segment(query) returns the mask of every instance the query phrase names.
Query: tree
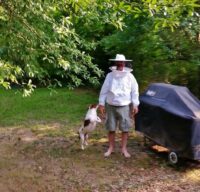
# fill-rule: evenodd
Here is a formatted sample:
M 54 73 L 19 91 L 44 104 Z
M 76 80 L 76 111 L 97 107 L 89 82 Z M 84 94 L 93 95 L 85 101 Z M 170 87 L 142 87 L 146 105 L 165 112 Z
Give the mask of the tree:
M 199 20 L 197 0 L 145 0 L 141 1 L 135 0 L 128 0 L 124 1 L 116 0 L 43 0 L 27 1 L 20 0 L 16 1 L 12 0 L 0 0 L 0 25 L 1 29 L 0 40 L 1 44 L 0 49 L 0 84 L 9 89 L 13 83 L 19 85 L 24 88 L 24 94 L 27 95 L 38 85 L 53 86 L 67 86 L 71 88 L 85 84 L 97 85 L 106 65 L 98 57 L 112 56 L 117 52 L 121 52 L 135 61 L 137 78 L 143 86 L 152 81 L 161 80 L 182 83 L 185 78 L 189 74 L 193 76 L 186 84 L 194 84 L 196 78 L 195 74 L 197 70 L 196 67 L 199 61 L 199 52 L 198 54 L 199 42 L 197 39 L 199 32 Z M 182 60 L 187 58 L 185 69 L 187 73 L 182 73 L 183 78 L 176 78 L 176 66 L 180 66 L 178 60 Z M 188 73 L 192 67 L 193 74 Z M 96 60 L 99 65 L 95 64 Z
M 123 28 L 123 31 L 116 31 L 111 35 L 103 38 L 101 46 L 102 45 L 106 52 L 110 52 L 111 55 L 117 52 L 124 53 L 128 57 L 133 59 L 133 66 L 142 90 L 149 82 L 161 81 L 189 86 L 197 95 L 197 91 L 194 85 L 198 83 L 199 78 L 197 72 L 198 72 L 199 58 L 199 43 L 196 38 L 199 31 L 199 15 L 197 11 L 199 6 L 195 0 L 181 1 L 170 1 L 144 0 L 143 3 L 134 3 L 137 1 L 131 1 L 131 11 L 123 21 L 126 27 Z
M 55 1 L 51 0 L 45 1 L 39 0 L 33 1 L 29 0 L 25 1 L 21 0 L 16 1 L 12 0 L 0 1 L 0 17 L 1 33 L 0 40 L 1 44 L 0 51 L 1 64 L 0 73 L 0 84 L 7 88 L 10 88 L 10 83 L 16 83 L 23 86 L 25 95 L 29 94 L 38 83 L 47 86 L 62 86 L 63 83 L 69 87 L 79 86 L 85 82 L 90 83 L 94 85 L 98 84 L 98 79 L 103 72 L 93 62 L 89 52 L 95 48 L 95 41 L 87 38 L 89 33 L 94 32 L 95 27 L 99 26 L 98 34 L 104 24 L 115 22 L 109 18 L 109 13 L 104 14 L 99 18 L 100 14 L 105 10 L 107 5 L 112 6 L 112 1 L 106 0 L 104 5 L 100 5 L 100 1 L 78 1 L 74 0 L 64 1 Z M 103 16 L 105 20 L 100 20 Z M 81 28 L 80 24 L 85 24 Z

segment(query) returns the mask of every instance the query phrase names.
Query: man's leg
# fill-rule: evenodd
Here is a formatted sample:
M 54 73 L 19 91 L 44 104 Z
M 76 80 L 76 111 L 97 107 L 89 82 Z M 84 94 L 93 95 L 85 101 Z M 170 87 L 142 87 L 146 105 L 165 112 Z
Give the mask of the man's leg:
M 106 153 L 104 153 L 105 158 L 106 157 L 110 156 L 110 154 L 114 151 L 115 143 L 115 132 L 114 131 L 110 131 L 108 134 L 108 137 L 109 147 Z
M 121 151 L 123 155 L 127 158 L 131 157 L 132 156 L 128 153 L 127 148 L 128 133 L 129 132 L 122 132 L 121 144 L 122 146 L 121 147 Z

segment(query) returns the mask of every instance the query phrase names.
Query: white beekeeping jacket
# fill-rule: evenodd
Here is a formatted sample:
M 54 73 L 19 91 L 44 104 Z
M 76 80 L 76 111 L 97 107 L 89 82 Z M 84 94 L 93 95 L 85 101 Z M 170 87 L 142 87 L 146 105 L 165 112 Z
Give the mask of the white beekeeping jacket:
M 111 67 L 112 72 L 108 73 L 106 77 L 100 92 L 99 100 L 99 104 L 101 105 L 105 105 L 105 103 L 116 106 L 124 106 L 132 103 L 134 107 L 139 105 L 139 97 L 138 84 L 135 78 L 131 72 L 133 70 L 125 67 L 123 71 L 116 70 L 116 67 Z

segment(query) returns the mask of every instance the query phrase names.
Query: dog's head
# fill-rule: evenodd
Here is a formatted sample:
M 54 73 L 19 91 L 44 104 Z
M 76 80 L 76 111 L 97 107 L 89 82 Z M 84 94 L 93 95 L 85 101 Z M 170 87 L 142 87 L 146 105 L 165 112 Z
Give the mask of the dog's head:
M 98 107 L 98 104 L 91 104 L 89 107 L 89 109 L 96 109 L 97 111 Z
M 101 120 L 98 116 L 97 114 L 97 110 L 99 105 L 97 104 L 91 104 L 88 109 L 85 119 L 89 119 L 94 122 L 94 121 L 99 122 L 101 122 Z

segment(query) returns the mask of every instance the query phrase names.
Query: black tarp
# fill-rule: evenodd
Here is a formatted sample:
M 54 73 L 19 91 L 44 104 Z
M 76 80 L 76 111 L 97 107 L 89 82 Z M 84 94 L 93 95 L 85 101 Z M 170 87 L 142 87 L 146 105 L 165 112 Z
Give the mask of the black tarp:
M 136 130 L 141 132 L 148 137 L 157 143 L 169 149 L 169 150 L 174 151 L 180 156 L 198 160 L 200 159 L 200 102 L 186 87 L 173 85 L 169 84 L 159 83 L 150 84 L 146 91 L 140 95 L 140 99 L 139 112 L 136 116 L 135 121 Z

